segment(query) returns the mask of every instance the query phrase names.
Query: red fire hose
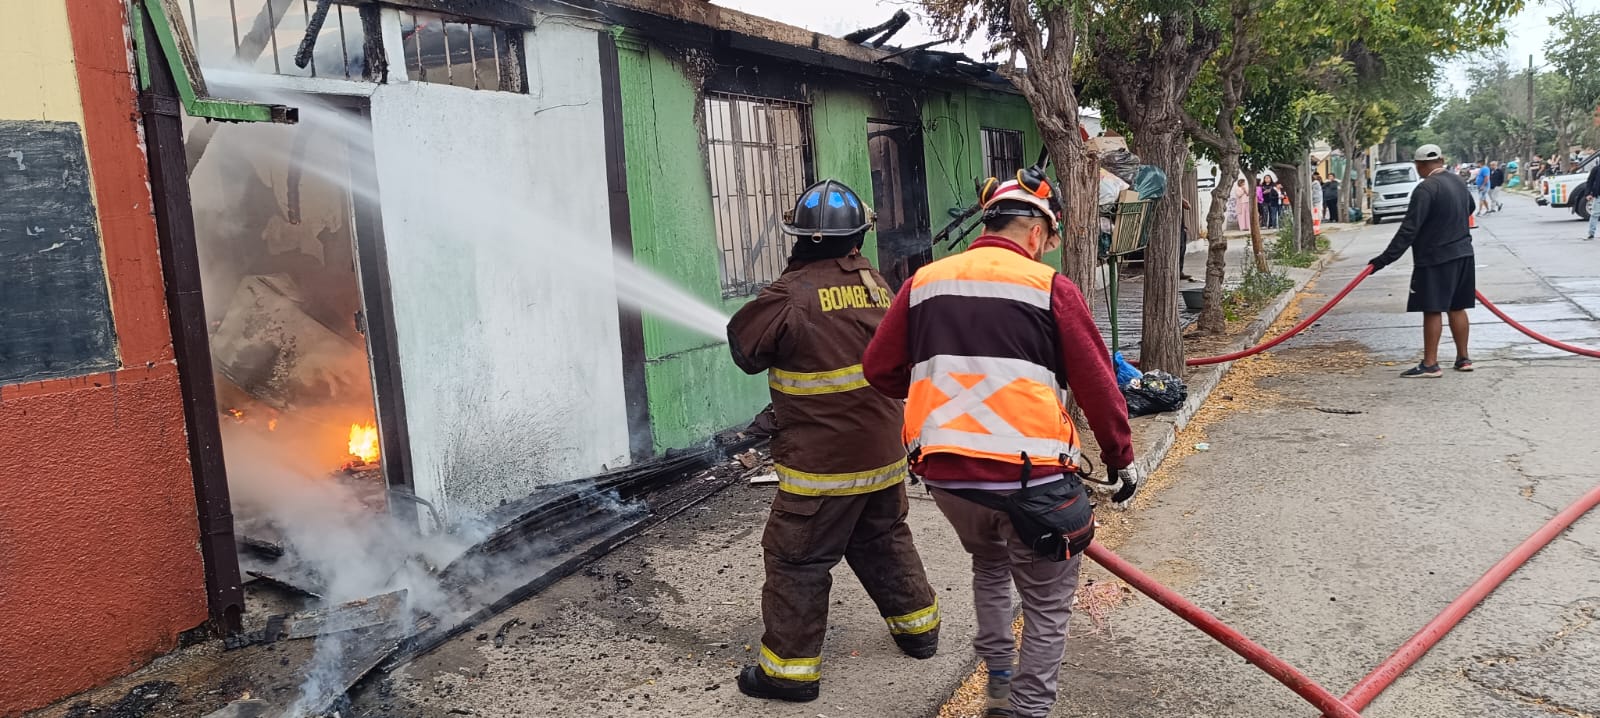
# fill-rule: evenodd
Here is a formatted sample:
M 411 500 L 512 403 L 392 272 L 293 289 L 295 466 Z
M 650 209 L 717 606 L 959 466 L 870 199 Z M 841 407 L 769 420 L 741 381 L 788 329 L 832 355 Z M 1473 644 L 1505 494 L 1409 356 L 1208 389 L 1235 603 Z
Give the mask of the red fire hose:
M 1327 303 L 1317 311 L 1286 332 L 1271 340 L 1253 347 L 1225 355 L 1187 359 L 1186 366 L 1197 366 L 1229 362 L 1256 354 L 1271 348 L 1294 336 L 1313 324 L 1347 296 L 1353 289 L 1376 270 L 1369 265 Z
M 1295 668 L 1210 614 L 1158 582 L 1096 542 L 1091 544 L 1084 554 L 1124 581 L 1261 669 L 1320 710 L 1325 718 L 1361 718 L 1359 713 L 1428 651 L 1507 578 L 1582 516 L 1600 504 L 1600 484 L 1562 511 L 1498 562 L 1439 614 L 1364 678 L 1342 698 L 1338 698 Z
M 1584 514 L 1600 504 L 1600 484 L 1562 511 L 1497 563 L 1431 621 L 1403 644 L 1343 697 L 1342 702 L 1350 708 L 1361 710 L 1417 661 L 1509 576 Z M 1324 710 L 1324 716 L 1339 716 L 1348 714 Z
M 1376 270 L 1369 265 L 1329 301 L 1314 313 L 1298 323 L 1286 332 L 1264 343 L 1239 351 L 1223 355 L 1187 359 L 1186 366 L 1198 366 L 1229 362 L 1257 354 L 1272 348 L 1303 331 L 1319 320 L 1330 310 L 1341 301 L 1358 285 Z M 1481 293 L 1476 292 L 1477 299 L 1493 314 L 1527 336 L 1547 345 L 1578 355 L 1600 358 L 1600 350 L 1585 348 L 1555 340 L 1537 333 L 1508 316 Z
M 1500 319 L 1527 336 L 1550 346 L 1572 353 L 1591 357 L 1600 358 L 1600 350 L 1584 348 L 1562 342 L 1540 335 L 1508 316 L 1479 292 L 1475 292 L 1477 299 L 1491 312 Z
M 1212 615 L 1156 581 L 1096 542 L 1086 550 L 1085 554 L 1115 575 L 1204 632 L 1267 673 L 1329 716 L 1340 718 L 1360 718 L 1359 713 L 1342 702 L 1327 690 L 1293 667 Z

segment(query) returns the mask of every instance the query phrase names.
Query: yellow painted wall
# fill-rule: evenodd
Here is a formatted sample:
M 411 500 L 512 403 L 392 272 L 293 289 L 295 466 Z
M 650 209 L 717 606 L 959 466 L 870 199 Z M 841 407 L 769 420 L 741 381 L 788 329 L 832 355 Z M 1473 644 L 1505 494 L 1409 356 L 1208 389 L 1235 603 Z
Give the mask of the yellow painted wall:
M 65 0 L 0 0 L 0 60 L 0 120 L 35 120 L 84 122 Z

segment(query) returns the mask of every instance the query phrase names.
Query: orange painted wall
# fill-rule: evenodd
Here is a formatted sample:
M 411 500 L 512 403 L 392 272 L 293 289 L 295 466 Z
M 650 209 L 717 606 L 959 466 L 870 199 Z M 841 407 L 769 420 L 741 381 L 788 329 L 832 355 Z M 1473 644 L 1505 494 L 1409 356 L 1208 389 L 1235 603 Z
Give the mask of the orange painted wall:
M 123 3 L 104 0 L 28 0 L 45 24 L 58 18 L 64 6 L 107 273 L 122 370 L 85 377 L 0 386 L 0 696 L 0 717 L 35 708 L 132 670 L 174 647 L 179 633 L 206 621 L 206 602 L 193 483 L 187 451 L 184 417 L 170 333 L 126 33 Z M 52 60 L 47 48 L 21 65 L 0 70 L 0 89 L 49 74 Z

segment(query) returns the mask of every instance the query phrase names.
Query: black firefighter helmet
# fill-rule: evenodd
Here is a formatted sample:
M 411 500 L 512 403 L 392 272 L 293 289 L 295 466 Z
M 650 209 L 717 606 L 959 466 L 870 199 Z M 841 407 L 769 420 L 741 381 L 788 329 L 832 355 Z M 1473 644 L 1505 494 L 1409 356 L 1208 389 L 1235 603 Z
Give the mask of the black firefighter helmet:
M 832 237 L 848 237 L 864 233 L 873 226 L 872 213 L 856 193 L 843 183 L 831 178 L 816 183 L 801 193 L 792 211 L 785 213 L 783 231 L 788 235 L 818 239 Z

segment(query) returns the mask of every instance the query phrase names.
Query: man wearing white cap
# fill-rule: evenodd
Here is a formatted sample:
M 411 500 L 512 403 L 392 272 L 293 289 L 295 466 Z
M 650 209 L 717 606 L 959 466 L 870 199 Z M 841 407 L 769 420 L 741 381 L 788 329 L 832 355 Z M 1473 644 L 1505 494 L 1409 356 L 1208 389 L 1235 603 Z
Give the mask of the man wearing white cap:
M 1425 180 L 1412 192 L 1405 218 L 1387 249 L 1369 262 L 1375 272 L 1398 260 L 1408 248 L 1412 249 L 1414 265 L 1406 311 L 1424 313 L 1424 355 L 1419 365 L 1401 373 L 1403 378 L 1437 378 L 1442 376 L 1438 358 L 1444 315 L 1448 314 L 1452 337 L 1456 348 L 1455 370 L 1465 372 L 1474 370 L 1467 351 L 1469 328 L 1467 310 L 1475 306 L 1475 260 L 1470 229 L 1470 218 L 1474 211 L 1472 194 L 1462 179 L 1446 170 L 1442 153 L 1437 145 L 1428 144 L 1418 148 L 1414 156 L 1416 168 Z

